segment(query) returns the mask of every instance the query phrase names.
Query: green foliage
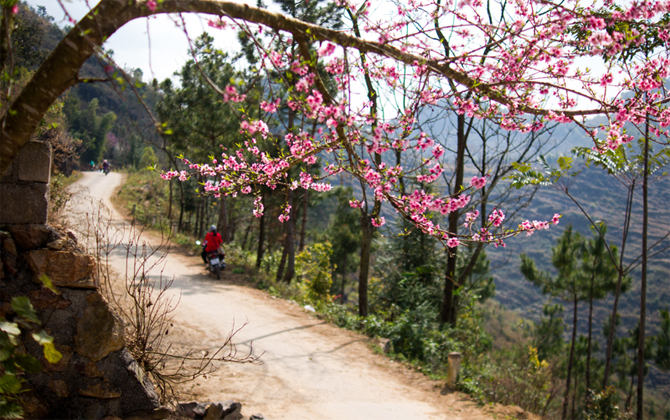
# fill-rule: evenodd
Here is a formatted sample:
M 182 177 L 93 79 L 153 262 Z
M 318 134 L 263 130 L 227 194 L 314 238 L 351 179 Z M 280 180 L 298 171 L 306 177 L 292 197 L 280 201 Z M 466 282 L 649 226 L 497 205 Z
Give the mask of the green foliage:
M 330 242 L 317 243 L 307 248 L 296 256 L 296 273 L 304 278 L 304 282 L 307 292 L 307 299 L 315 304 L 331 300 L 329 293 L 332 285 L 332 279 L 330 261 L 333 251 Z
M 661 323 L 658 335 L 656 337 L 656 342 L 657 346 L 655 360 L 659 367 L 665 370 L 670 370 L 670 312 L 667 308 L 660 311 Z
M 112 112 L 108 112 L 101 116 L 98 111 L 99 103 L 98 98 L 93 98 L 88 104 L 86 109 L 82 110 L 79 99 L 74 95 L 68 95 L 65 101 L 63 110 L 67 118 L 70 128 L 71 135 L 76 139 L 81 141 L 82 147 L 81 157 L 84 162 L 93 161 L 97 163 L 101 160 L 106 144 L 106 137 L 116 119 L 116 115 Z
M 532 335 L 533 344 L 538 352 L 538 357 L 545 359 L 552 358 L 558 356 L 562 356 L 565 347 L 565 343 L 563 339 L 563 335 L 565 328 L 565 324 L 563 318 L 563 306 L 560 304 L 550 305 L 552 304 L 545 304 L 543 310 L 543 316 L 538 324 L 534 328 Z
M 45 359 L 50 363 L 57 363 L 62 357 L 53 344 L 53 338 L 40 328 L 41 323 L 29 299 L 24 296 L 12 297 L 11 306 L 16 315 L 11 321 L 0 316 L 0 363 L 2 363 L 2 373 L 0 377 L 0 418 L 22 418 L 23 410 L 20 401 L 20 394 L 23 389 L 24 381 L 21 377 L 23 373 L 39 373 L 42 369 L 41 363 L 34 357 L 20 351 L 23 331 L 32 331 L 31 336 L 36 342 L 42 346 Z
M 517 405 L 531 412 L 540 413 L 548 401 L 552 379 L 552 374 L 549 363 L 539 359 L 537 349 L 531 346 L 524 351 L 520 348 L 512 351 L 501 352 L 492 360 L 476 366 L 468 365 L 464 373 L 466 377 L 460 383 L 461 388 L 472 395 L 481 402 L 495 402 L 505 405 Z
M 143 168 L 153 167 L 154 165 L 158 163 L 158 159 L 154 152 L 153 147 L 149 146 L 144 147 L 140 161 L 140 167 Z
M 634 418 L 631 413 L 626 412 L 622 413 L 618 404 L 619 397 L 615 388 L 611 386 L 599 392 L 590 391 L 586 409 L 584 415 L 587 420 L 626 420 Z

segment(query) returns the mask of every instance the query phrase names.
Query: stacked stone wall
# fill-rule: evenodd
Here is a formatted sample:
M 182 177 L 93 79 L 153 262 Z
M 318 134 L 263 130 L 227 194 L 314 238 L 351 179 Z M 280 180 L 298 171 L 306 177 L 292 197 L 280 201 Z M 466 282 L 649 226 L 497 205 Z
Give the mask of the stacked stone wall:
M 95 259 L 79 250 L 74 232 L 61 232 L 47 225 L 51 152 L 49 143 L 30 142 L 0 180 L 0 316 L 10 320 L 14 317 L 10 303 L 13 296 L 27 296 L 36 310 L 46 332 L 53 336 L 55 347 L 64 357 L 56 364 L 50 364 L 44 359 L 41 346 L 25 333 L 20 348 L 40 360 L 43 366 L 43 372 L 25 376 L 27 393 L 22 394 L 26 418 L 82 418 L 89 419 L 142 417 L 147 418 L 166 418 L 167 412 L 159 409 L 159 399 L 152 384 L 125 347 L 123 323 L 114 313 L 98 291 L 94 280 Z M 59 293 L 54 293 L 42 285 L 41 276 L 47 276 L 56 287 Z

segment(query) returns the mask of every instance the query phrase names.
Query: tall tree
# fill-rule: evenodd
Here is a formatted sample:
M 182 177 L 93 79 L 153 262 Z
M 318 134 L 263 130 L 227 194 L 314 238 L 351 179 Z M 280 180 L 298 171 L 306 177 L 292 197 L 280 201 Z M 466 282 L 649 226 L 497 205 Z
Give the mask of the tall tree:
M 591 364 L 592 350 L 592 338 L 593 308 L 594 300 L 598 300 L 603 298 L 609 293 L 616 291 L 618 270 L 614 260 L 609 257 L 604 237 L 607 231 L 606 225 L 601 224 L 600 229 L 600 233 L 596 232 L 594 237 L 584 241 L 582 269 L 583 280 L 587 289 L 587 299 L 589 303 L 587 344 L 585 368 L 585 383 L 587 391 L 587 396 L 592 388 L 591 380 L 592 380 Z M 625 292 L 630 284 L 630 279 L 626 278 L 621 287 L 621 292 Z M 618 257 L 618 249 L 613 245 L 611 249 L 615 257 Z
M 573 304 L 573 319 L 571 343 L 567 371 L 566 386 L 562 406 L 562 419 L 566 419 L 568 415 L 568 408 L 577 334 L 578 316 L 578 303 L 585 298 L 581 260 L 581 254 L 583 247 L 583 237 L 578 233 L 573 232 L 572 226 L 568 226 L 559 238 L 556 246 L 552 248 L 552 264 L 557 271 L 557 275 L 553 277 L 546 273 L 538 270 L 534 261 L 524 254 L 520 254 L 521 262 L 520 270 L 526 279 L 541 287 L 543 292 L 564 300 Z

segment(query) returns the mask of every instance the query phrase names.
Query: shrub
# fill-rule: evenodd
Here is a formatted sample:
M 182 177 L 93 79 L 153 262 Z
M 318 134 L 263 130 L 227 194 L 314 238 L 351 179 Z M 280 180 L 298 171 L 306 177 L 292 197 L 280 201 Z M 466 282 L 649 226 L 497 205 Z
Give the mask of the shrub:
M 296 257 L 296 269 L 298 275 L 303 277 L 306 290 L 306 296 L 309 301 L 315 304 L 326 302 L 332 300 L 329 293 L 332 285 L 332 277 L 330 261 L 333 251 L 330 242 L 318 243 L 308 247 Z

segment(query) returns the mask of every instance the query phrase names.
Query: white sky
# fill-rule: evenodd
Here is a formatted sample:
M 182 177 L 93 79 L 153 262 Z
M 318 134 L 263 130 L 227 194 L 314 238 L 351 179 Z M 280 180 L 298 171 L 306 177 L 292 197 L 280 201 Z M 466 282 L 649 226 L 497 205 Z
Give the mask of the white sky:
M 179 70 L 190 57 L 188 53 L 188 42 L 184 33 L 177 25 L 175 20 L 181 25 L 180 18 L 162 15 L 149 18 L 137 19 L 125 25 L 120 29 L 105 43 L 104 48 L 113 50 L 116 63 L 123 68 L 139 68 L 143 71 L 145 82 L 155 77 L 160 81 L 172 77 L 174 72 Z M 215 46 L 225 51 L 230 51 L 238 46 L 236 39 L 231 42 L 234 32 L 217 30 L 207 27 L 207 20 L 188 13 L 185 18 L 189 35 L 194 41 L 206 28 L 215 39 Z M 62 7 L 57 0 L 27 0 L 27 3 L 35 8 L 42 6 L 46 7 L 47 13 L 55 18 L 55 23 L 62 26 L 69 24 Z M 69 14 L 78 22 L 98 1 L 71 0 L 62 2 Z M 151 41 L 151 49 L 148 48 Z

